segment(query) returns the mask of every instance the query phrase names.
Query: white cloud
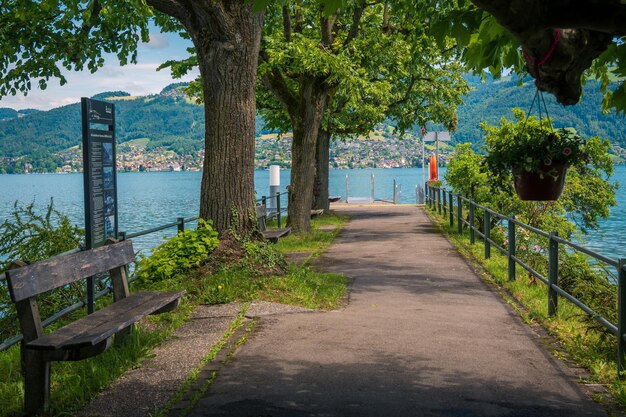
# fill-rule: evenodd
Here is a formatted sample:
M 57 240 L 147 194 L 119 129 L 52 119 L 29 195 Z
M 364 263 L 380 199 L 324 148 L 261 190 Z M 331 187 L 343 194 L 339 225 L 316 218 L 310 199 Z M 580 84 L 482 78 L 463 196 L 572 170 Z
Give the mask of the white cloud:
M 89 71 L 79 72 L 64 72 L 68 82 L 64 87 L 51 79 L 46 90 L 35 89 L 29 92 L 27 97 L 20 93 L 15 96 L 0 97 L 0 107 L 10 107 L 15 109 L 32 108 L 45 110 L 80 101 L 80 97 L 90 97 L 96 94 L 107 91 L 125 91 L 133 95 L 145 95 L 159 93 L 166 85 L 176 82 L 193 80 L 198 76 L 198 70 L 180 79 L 172 79 L 169 70 L 155 71 L 161 63 L 143 63 L 135 65 L 120 66 L 109 63 L 92 75 Z
M 161 91 L 166 85 L 176 82 L 193 80 L 199 75 L 197 70 L 180 79 L 172 80 L 169 69 L 156 71 L 157 66 L 169 59 L 180 59 L 181 54 L 186 56 L 185 49 L 192 43 L 174 34 L 162 34 L 154 31 L 150 36 L 150 42 L 146 44 L 141 44 L 138 50 L 140 63 L 135 65 L 119 66 L 118 61 L 113 54 L 106 54 L 105 58 L 107 63 L 94 74 L 88 71 L 76 72 L 62 71 L 68 82 L 65 86 L 60 86 L 57 80 L 49 80 L 47 89 L 42 91 L 36 87 L 25 97 L 21 93 L 15 96 L 0 97 L 0 107 L 9 107 L 17 109 L 34 108 L 45 110 L 72 102 L 79 101 L 79 97 L 90 97 L 96 94 L 107 91 L 126 91 L 132 95 L 140 95 L 155 94 Z M 37 85 L 37 81 L 33 79 L 33 86 Z
M 160 33 L 150 33 L 150 38 L 149 42 L 144 44 L 147 47 L 153 49 L 163 49 L 169 47 L 170 44 L 168 39 L 164 34 Z

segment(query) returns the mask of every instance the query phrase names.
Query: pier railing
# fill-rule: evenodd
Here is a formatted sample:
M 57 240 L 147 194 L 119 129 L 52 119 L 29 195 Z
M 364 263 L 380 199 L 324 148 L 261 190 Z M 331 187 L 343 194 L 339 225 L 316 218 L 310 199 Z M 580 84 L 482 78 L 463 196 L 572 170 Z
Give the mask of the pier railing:
M 452 228 L 456 224 L 458 233 L 462 234 L 465 226 L 469 231 L 469 244 L 475 244 L 477 236 L 482 239 L 484 246 L 484 259 L 490 258 L 492 246 L 501 252 L 508 260 L 508 279 L 513 282 L 516 278 L 516 265 L 520 266 L 537 279 L 548 287 L 547 303 L 549 317 L 557 315 L 559 296 L 565 298 L 616 337 L 618 355 L 617 360 L 618 374 L 626 370 L 626 258 L 612 259 L 575 243 L 562 238 L 555 232 L 547 232 L 518 221 L 514 217 L 499 213 L 459 194 L 455 194 L 443 188 L 435 188 L 426 184 L 425 188 L 426 206 L 434 210 L 448 221 Z M 612 322 L 596 312 L 590 307 L 559 286 L 559 249 L 561 245 L 572 251 L 584 254 L 615 269 L 616 273 L 617 305 L 617 324 Z M 518 228 L 541 237 L 547 241 L 547 274 L 542 274 L 516 255 L 516 242 L 518 238 Z M 502 245 L 492 238 L 493 225 L 492 218 L 507 222 L 506 244 Z M 481 210 L 483 214 L 482 222 L 478 223 L 477 210 Z M 482 227 L 475 224 L 482 223 Z
M 93 311 L 95 301 L 102 297 L 112 293 L 112 287 L 108 285 L 97 293 L 92 287 L 87 289 L 87 297 L 53 314 L 41 322 L 44 328 L 56 322 L 66 316 L 82 308 L 87 307 L 88 311 Z M 159 232 L 167 229 L 176 228 L 178 232 L 183 232 L 187 224 L 198 220 L 198 216 L 190 217 L 179 217 L 173 222 L 132 233 L 122 232 L 117 233 L 120 240 L 131 239 Z M 280 197 L 288 193 L 288 192 L 278 193 L 274 196 L 263 196 L 255 202 L 265 204 L 272 200 L 275 202 L 274 209 L 270 214 L 277 220 L 277 225 L 280 229 L 282 220 L 282 214 L 286 212 L 287 208 L 281 206 Z M 0 342 L 0 352 L 5 350 L 18 343 L 22 340 L 22 335 L 18 334 Z M 52 258 L 79 252 L 85 249 L 79 247 L 55 256 Z M 6 281 L 6 276 L 3 272 L 0 276 L 0 283 Z M 129 277 L 129 283 L 133 282 L 135 278 Z
M 257 204 L 262 204 L 268 208 L 268 217 L 276 220 L 278 229 L 282 227 L 282 215 L 287 212 L 287 207 L 282 207 L 281 200 L 281 196 L 288 195 L 288 191 L 283 192 L 278 192 L 272 196 L 263 196 L 259 199 L 255 200 Z M 268 207 L 268 203 L 270 204 Z

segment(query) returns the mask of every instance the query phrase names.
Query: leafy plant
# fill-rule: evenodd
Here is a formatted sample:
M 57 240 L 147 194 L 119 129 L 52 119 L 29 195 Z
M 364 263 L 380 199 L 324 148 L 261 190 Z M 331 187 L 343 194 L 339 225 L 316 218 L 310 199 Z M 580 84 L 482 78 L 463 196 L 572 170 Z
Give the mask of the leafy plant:
M 22 207 L 16 200 L 10 218 L 0 224 L 0 272 L 6 270 L 13 261 L 21 260 L 28 263 L 43 260 L 78 247 L 82 244 L 84 231 L 73 225 L 68 217 L 54 208 L 53 198 L 41 215 L 33 202 Z M 66 306 L 84 298 L 83 288 L 77 285 L 69 285 L 46 294 L 41 297 L 39 306 L 42 317 L 46 317 Z M 17 319 L 13 304 L 9 298 L 6 284 L 3 280 L 0 284 L 0 341 L 17 333 Z
M 187 229 L 156 248 L 152 255 L 138 261 L 136 275 L 143 283 L 168 279 L 179 273 L 183 273 L 200 265 L 219 244 L 218 233 L 214 230 L 211 222 L 199 219 L 196 230 Z
M 534 117 L 526 117 L 522 109 L 512 109 L 517 122 L 511 122 L 505 118 L 501 119 L 498 126 L 490 126 L 485 123 L 481 124 L 486 133 L 486 148 L 487 154 L 484 160 L 484 165 L 499 186 L 508 188 L 512 174 L 516 175 L 524 171 L 538 173 L 541 177 L 548 176 L 558 179 L 559 173 L 556 167 L 563 166 L 569 167 L 574 166 L 581 167 L 590 162 L 590 156 L 585 147 L 585 141 L 571 128 L 563 128 L 552 131 L 549 121 L 538 120 Z
M 19 260 L 30 263 L 45 259 L 63 252 L 79 247 L 82 243 L 84 232 L 72 224 L 69 218 L 54 208 L 52 197 L 43 215 L 39 214 L 33 202 L 21 207 L 16 200 L 9 219 L 4 221 L 0 226 L 0 271 L 5 271 L 12 261 Z

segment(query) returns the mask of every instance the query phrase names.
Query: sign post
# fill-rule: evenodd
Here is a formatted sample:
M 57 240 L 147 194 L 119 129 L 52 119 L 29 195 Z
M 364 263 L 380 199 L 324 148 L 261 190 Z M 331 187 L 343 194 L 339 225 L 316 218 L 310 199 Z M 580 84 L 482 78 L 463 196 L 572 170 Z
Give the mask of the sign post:
M 450 133 L 447 131 L 443 131 L 441 132 L 429 132 L 425 134 L 423 138 L 423 142 L 435 142 L 436 147 L 435 156 L 438 165 L 439 163 L 439 141 L 450 141 L 451 139 Z M 424 171 L 424 158 L 425 156 L 423 152 L 422 163 L 423 161 L 422 168 L 423 173 Z
M 105 102 L 81 98 L 83 142 L 83 170 L 85 217 L 85 235 L 86 249 L 92 249 L 103 245 L 109 237 L 116 238 L 118 233 L 118 213 L 116 167 L 115 132 L 115 113 L 113 104 Z M 92 276 L 87 283 L 88 312 L 92 313 L 94 309 L 94 280 Z

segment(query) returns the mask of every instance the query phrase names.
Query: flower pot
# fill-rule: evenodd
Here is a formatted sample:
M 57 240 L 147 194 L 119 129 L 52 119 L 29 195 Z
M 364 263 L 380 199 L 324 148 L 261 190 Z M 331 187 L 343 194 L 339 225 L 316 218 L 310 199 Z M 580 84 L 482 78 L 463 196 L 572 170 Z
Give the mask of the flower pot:
M 521 200 L 530 201 L 552 201 L 558 199 L 562 192 L 564 186 L 567 169 L 566 165 L 553 163 L 552 165 L 548 166 L 540 164 L 539 169 L 545 173 L 523 171 L 513 172 L 515 190 Z

